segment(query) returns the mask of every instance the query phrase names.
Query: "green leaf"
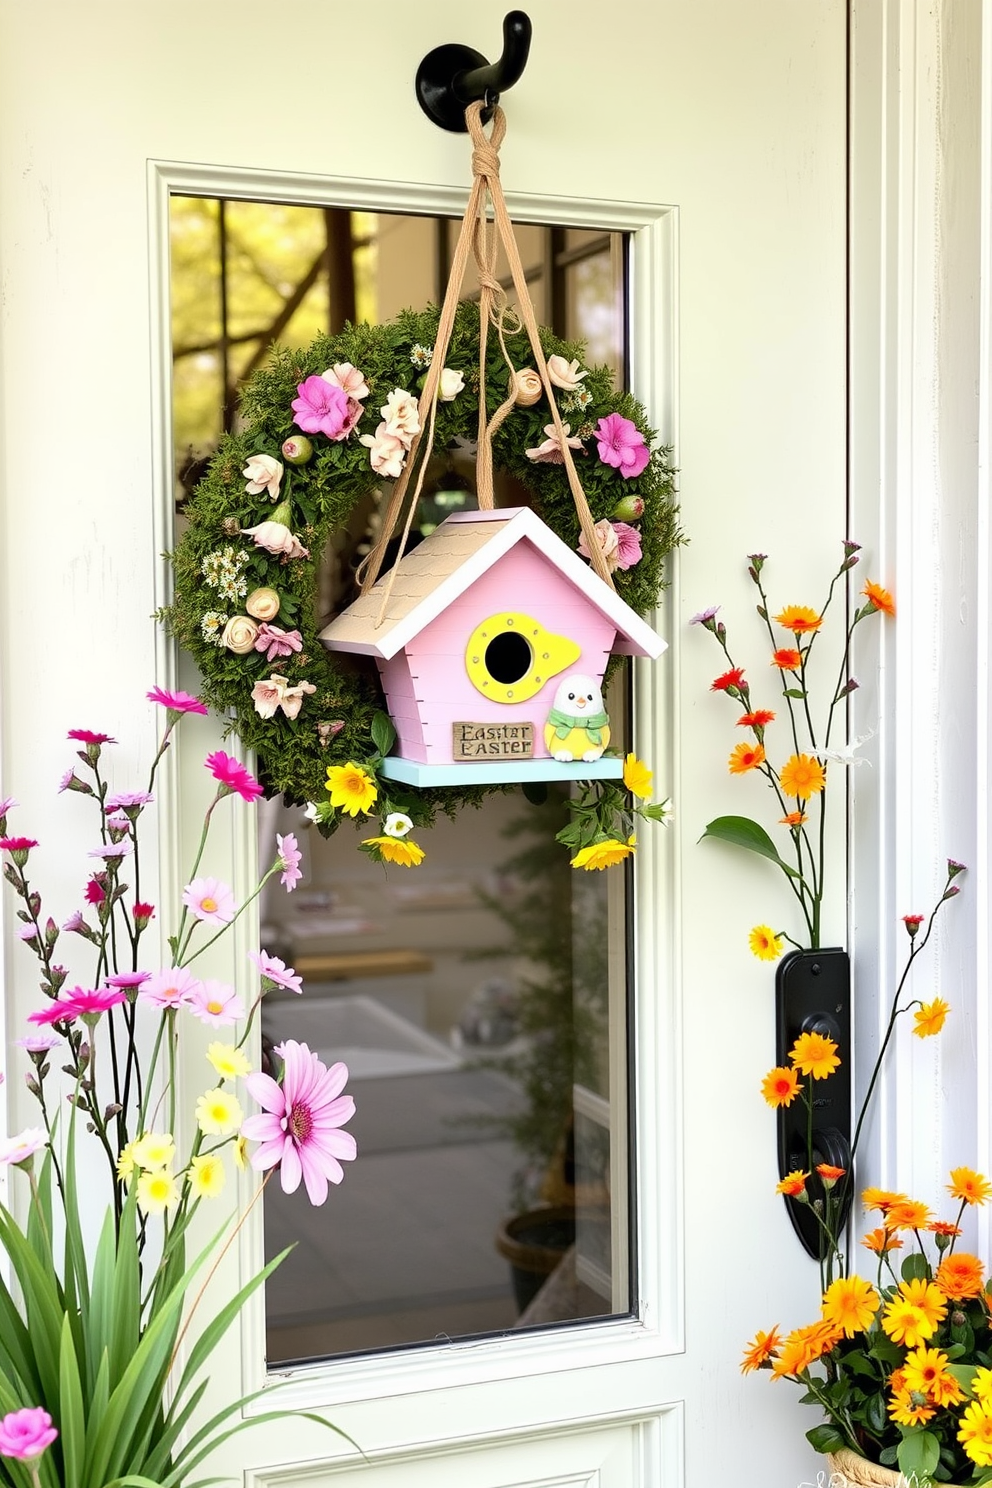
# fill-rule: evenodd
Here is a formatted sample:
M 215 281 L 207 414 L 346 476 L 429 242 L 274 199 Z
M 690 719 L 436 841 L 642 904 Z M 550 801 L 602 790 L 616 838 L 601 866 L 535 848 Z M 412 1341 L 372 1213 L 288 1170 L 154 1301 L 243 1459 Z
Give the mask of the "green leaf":
M 783 691 L 783 696 L 794 699 L 801 700 L 806 697 L 806 693 L 803 689 L 795 688 L 788 688 Z
M 904 1281 L 908 1281 L 916 1279 L 929 1279 L 930 1269 L 926 1257 L 916 1251 L 904 1258 L 901 1268 L 901 1274 Z
M 814 1450 L 822 1454 L 835 1452 L 848 1445 L 846 1439 L 834 1424 L 824 1423 L 809 1430 L 805 1433 L 807 1438 Z
M 886 1399 L 882 1393 L 876 1393 L 869 1397 L 866 1404 L 865 1415 L 866 1424 L 871 1432 L 876 1436 L 882 1436 L 889 1422 Z
M 72 1329 L 69 1314 L 63 1317 L 60 1353 L 59 1423 L 64 1466 L 64 1488 L 79 1488 L 84 1462 L 86 1430 L 82 1388 Z
M 545 804 L 549 795 L 547 784 L 543 782 L 525 782 L 522 786 L 522 792 L 526 800 L 534 806 L 541 806 Z
M 387 756 L 396 740 L 396 731 L 388 715 L 382 711 L 377 711 L 373 717 L 371 725 L 371 733 L 373 741 L 380 755 Z
M 750 819 L 736 816 L 723 816 L 715 819 L 707 825 L 699 841 L 707 837 L 733 844 L 767 858 L 792 878 L 801 879 L 801 874 L 780 857 L 771 838 L 759 824 Z
M 843 1355 L 842 1363 L 845 1370 L 855 1374 L 875 1378 L 877 1372 L 865 1354 L 859 1350 L 854 1350 Z
M 868 1352 L 869 1358 L 874 1358 L 883 1363 L 897 1365 L 901 1363 L 903 1356 L 903 1350 L 888 1338 L 880 1336 Z
M 879 1455 L 880 1464 L 887 1466 L 895 1466 L 897 1458 L 897 1447 L 895 1445 L 884 1448 Z
M 939 1461 L 940 1453 L 940 1444 L 938 1438 L 931 1432 L 924 1430 L 906 1430 L 897 1450 L 897 1459 L 900 1471 L 912 1481 L 917 1481 L 922 1488 L 930 1478 Z

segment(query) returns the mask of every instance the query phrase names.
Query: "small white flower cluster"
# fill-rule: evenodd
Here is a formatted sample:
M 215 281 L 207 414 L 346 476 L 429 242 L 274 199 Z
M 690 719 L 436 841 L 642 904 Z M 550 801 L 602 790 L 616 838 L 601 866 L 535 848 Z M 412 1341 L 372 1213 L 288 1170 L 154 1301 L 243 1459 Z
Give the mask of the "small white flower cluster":
M 584 411 L 593 401 L 593 397 L 587 388 L 579 388 L 560 399 L 560 406 L 561 412 L 569 412 Z
M 219 597 L 234 602 L 247 595 L 247 582 L 244 576 L 244 570 L 249 560 L 249 554 L 245 551 L 239 551 L 229 544 L 206 555 L 201 564 L 201 570 L 208 585 L 217 589 Z
M 410 357 L 411 363 L 417 368 L 423 370 L 430 366 L 433 354 L 433 346 L 426 347 L 419 343 L 415 343 L 411 350 Z
M 201 633 L 205 641 L 220 646 L 222 641 L 222 635 L 228 619 L 227 614 L 214 610 L 209 610 L 203 616 L 201 622 Z

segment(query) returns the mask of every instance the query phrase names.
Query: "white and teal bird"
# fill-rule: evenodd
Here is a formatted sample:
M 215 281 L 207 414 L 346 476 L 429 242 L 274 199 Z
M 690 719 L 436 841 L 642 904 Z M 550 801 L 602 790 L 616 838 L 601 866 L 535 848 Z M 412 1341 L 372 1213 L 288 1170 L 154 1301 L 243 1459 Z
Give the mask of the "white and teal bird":
M 610 741 L 610 728 L 600 686 L 594 678 L 583 674 L 570 674 L 559 685 L 544 728 L 545 747 L 553 758 L 562 762 L 591 762 L 600 759 Z

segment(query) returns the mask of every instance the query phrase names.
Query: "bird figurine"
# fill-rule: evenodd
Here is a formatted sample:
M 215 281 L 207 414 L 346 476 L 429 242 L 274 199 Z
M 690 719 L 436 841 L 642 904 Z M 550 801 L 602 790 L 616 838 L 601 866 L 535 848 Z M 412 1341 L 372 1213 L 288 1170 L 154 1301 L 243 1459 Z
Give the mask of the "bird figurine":
M 591 762 L 601 758 L 610 741 L 610 728 L 600 686 L 594 678 L 583 674 L 570 674 L 559 684 L 544 729 L 545 747 L 554 759 L 563 762 Z

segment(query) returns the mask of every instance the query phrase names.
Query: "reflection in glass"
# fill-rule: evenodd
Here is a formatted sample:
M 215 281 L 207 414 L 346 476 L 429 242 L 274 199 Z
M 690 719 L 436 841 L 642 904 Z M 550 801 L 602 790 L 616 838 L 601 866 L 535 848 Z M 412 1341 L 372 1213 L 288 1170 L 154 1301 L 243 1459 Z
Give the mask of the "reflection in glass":
M 266 1256 L 295 1247 L 265 1288 L 269 1364 L 620 1314 L 631 1309 L 627 1032 L 626 883 L 622 872 L 576 873 L 554 835 L 566 821 L 568 787 L 560 786 L 538 802 L 513 789 L 436 826 L 425 840 L 428 858 L 418 869 L 382 868 L 359 853 L 350 825 L 324 841 L 298 809 L 266 801 L 260 819 L 260 860 L 271 862 L 275 833 L 295 832 L 305 847 L 306 877 L 292 895 L 270 885 L 262 904 L 262 945 L 303 975 L 303 997 L 276 991 L 262 1005 L 263 1054 L 289 1037 L 350 1066 L 359 1157 L 319 1210 L 270 1182 L 264 1200 Z M 403 307 L 440 301 L 453 240 L 447 220 L 177 197 L 172 204 L 174 398 L 178 503 L 191 490 L 223 431 L 235 427 L 239 382 L 262 363 L 272 340 L 298 346 L 350 319 L 391 320 Z M 567 338 L 589 342 L 589 360 L 624 369 L 624 242 L 617 234 L 532 225 L 521 229 L 521 251 L 539 319 Z M 323 619 L 355 598 L 354 571 L 375 533 L 377 503 L 371 497 L 332 539 L 318 589 Z M 472 450 L 456 446 L 433 456 L 413 538 L 475 501 Z M 609 700 L 615 735 L 621 739 L 626 696 L 622 677 Z M 521 505 L 527 494 L 504 478 L 497 486 L 498 505 Z M 521 658 L 501 655 L 493 663 L 513 671 Z

